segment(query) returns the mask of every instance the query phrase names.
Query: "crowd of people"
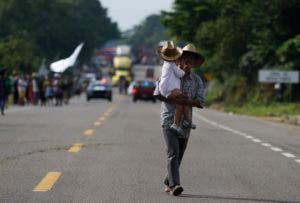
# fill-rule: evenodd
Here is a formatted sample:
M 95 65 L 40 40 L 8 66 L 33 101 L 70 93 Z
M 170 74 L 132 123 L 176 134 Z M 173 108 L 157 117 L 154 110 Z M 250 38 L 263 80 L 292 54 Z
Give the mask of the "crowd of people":
M 8 75 L 8 72 L 5 68 L 0 70 L 0 100 L 1 114 L 3 115 L 8 102 L 10 100 L 12 104 L 21 106 L 28 105 L 55 106 L 62 106 L 63 103 L 68 104 L 70 98 L 72 93 L 73 87 L 73 81 L 71 77 L 63 76 L 59 74 L 52 74 L 48 76 L 40 76 L 34 73 L 25 75 L 18 74 L 15 70 L 11 75 Z

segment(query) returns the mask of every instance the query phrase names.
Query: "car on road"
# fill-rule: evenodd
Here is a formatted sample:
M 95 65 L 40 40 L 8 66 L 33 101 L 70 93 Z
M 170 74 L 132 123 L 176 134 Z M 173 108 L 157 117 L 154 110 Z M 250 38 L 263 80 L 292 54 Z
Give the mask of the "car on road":
M 135 81 L 137 82 L 133 85 L 133 87 L 131 91 L 132 98 L 134 103 L 135 102 L 139 100 L 144 100 L 151 101 L 155 103 L 156 101 L 156 100 L 153 95 L 155 88 L 155 83 L 149 80 L 143 80 L 139 81 Z
M 132 81 L 129 85 L 127 89 L 127 95 L 132 95 L 132 90 L 134 87 L 136 83 L 136 81 Z
M 92 99 L 97 98 L 101 98 L 108 99 L 111 103 L 112 99 L 112 86 L 109 82 L 109 81 L 104 79 L 100 81 L 97 80 L 92 82 L 91 81 L 87 88 L 86 95 L 86 100 L 89 101 Z

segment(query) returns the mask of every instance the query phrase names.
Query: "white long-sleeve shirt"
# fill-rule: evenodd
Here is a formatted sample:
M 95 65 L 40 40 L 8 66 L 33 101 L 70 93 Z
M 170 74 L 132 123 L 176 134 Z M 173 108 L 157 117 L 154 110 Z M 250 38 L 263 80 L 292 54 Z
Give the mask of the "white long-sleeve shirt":
M 180 78 L 182 78 L 185 74 L 185 72 L 176 65 L 175 62 L 172 62 L 164 61 L 164 63 L 162 67 L 162 71 L 159 87 L 160 92 L 163 96 L 168 97 L 174 89 L 180 89 Z

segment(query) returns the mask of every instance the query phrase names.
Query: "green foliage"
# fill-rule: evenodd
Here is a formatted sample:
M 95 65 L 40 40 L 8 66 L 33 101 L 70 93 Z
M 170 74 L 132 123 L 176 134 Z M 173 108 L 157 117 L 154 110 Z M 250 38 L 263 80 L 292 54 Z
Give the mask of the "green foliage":
M 129 35 L 128 43 L 129 43 L 134 46 L 138 46 L 143 45 L 148 48 L 150 48 L 157 47 L 158 43 L 163 40 L 167 40 L 168 39 L 168 35 L 166 29 L 162 25 L 160 21 L 160 16 L 158 15 L 150 15 L 139 25 L 135 26 L 131 32 L 133 33 L 130 37 Z
M 33 71 L 36 71 L 40 62 L 39 58 L 36 54 L 36 50 L 28 36 L 24 35 L 10 36 L 1 42 L 0 40 L 0 64 L 5 64 L 6 67 L 8 67 L 10 72 L 12 72 L 12 69 L 17 69 L 21 72 L 25 73 L 29 73 Z
M 110 39 L 118 38 L 120 34 L 118 29 L 116 23 L 111 22 L 110 18 L 108 18 L 106 9 L 102 8 L 101 3 L 97 0 L 53 0 L 49 1 L 41 0 L 6 0 L 6 2 L 0 4 L 0 22 L 1 26 L 0 33 L 0 39 L 4 39 L 8 37 L 26 33 L 32 47 L 36 48 L 36 55 L 46 58 L 50 62 L 59 58 L 68 57 L 79 43 L 84 42 L 85 45 L 79 59 L 83 61 L 89 60 L 95 48 L 99 46 L 106 41 Z
M 288 70 L 292 69 L 296 70 L 300 70 L 300 34 L 294 38 L 290 39 L 285 42 L 277 49 L 276 53 L 279 59 L 280 63 L 281 64 L 282 64 L 283 69 L 288 69 Z
M 213 18 L 217 15 L 218 9 L 218 1 L 216 0 L 206 1 L 208 0 L 175 0 L 174 7 L 174 12 L 162 12 L 161 16 L 162 22 L 165 26 L 169 28 L 171 35 L 183 40 L 189 41 L 193 41 L 195 35 L 197 31 L 197 27 L 200 24 Z
M 219 81 L 215 80 L 212 82 L 211 82 L 209 87 L 208 88 L 208 95 L 207 93 L 205 103 L 208 107 L 209 106 L 214 102 L 219 102 L 223 101 L 224 85 L 222 85 Z
M 263 1 L 259 0 L 248 0 L 244 1 L 234 0 L 175 0 L 172 12 L 161 12 L 162 22 L 169 30 L 173 37 L 194 43 L 206 59 L 204 65 L 213 77 L 225 86 L 223 96 L 223 100 L 226 102 L 242 103 L 253 99 L 253 96 L 265 100 L 271 99 L 268 94 L 264 99 L 259 92 L 265 90 L 258 83 L 257 78 L 258 70 L 263 68 L 286 69 L 299 69 L 299 39 L 300 27 L 297 22 L 300 18 L 300 1 L 296 0 L 267 0 Z

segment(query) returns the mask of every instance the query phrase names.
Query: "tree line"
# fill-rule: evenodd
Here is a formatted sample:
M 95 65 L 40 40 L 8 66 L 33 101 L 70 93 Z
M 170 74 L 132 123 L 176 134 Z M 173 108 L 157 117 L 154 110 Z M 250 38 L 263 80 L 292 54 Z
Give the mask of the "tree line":
M 178 41 L 182 40 L 194 43 L 207 60 L 202 68 L 204 68 L 212 75 L 221 90 L 216 99 L 224 101 L 242 103 L 246 101 L 271 101 L 273 98 L 273 86 L 260 84 L 258 81 L 258 70 L 265 68 L 271 69 L 290 70 L 300 70 L 300 28 L 299 24 L 300 14 L 300 1 L 296 0 L 247 0 L 243 1 L 235 0 L 175 0 L 172 11 L 168 12 L 165 11 L 161 13 L 161 21 L 168 29 L 171 35 Z M 285 100 L 300 100 L 300 89 L 299 85 L 286 85 Z
M 58 59 L 68 57 L 73 51 L 79 43 L 84 42 L 85 44 L 79 59 L 83 62 L 89 60 L 95 48 L 101 46 L 106 40 L 119 38 L 120 34 L 117 24 L 113 22 L 107 15 L 107 11 L 98 0 L 53 0 L 49 1 L 45 0 L 6 0 L 0 2 L 0 66 L 6 67 L 10 70 L 15 69 L 23 73 L 36 71 L 41 63 L 42 59 L 46 59 L 48 63 Z

